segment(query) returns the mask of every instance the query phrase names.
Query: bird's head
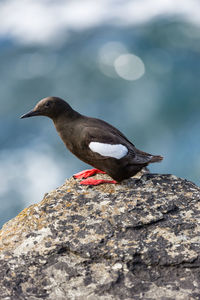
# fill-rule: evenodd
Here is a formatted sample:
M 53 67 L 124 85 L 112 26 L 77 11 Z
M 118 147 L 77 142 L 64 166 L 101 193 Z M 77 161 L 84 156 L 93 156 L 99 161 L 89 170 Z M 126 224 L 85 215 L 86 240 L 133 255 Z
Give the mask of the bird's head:
M 33 109 L 34 110 L 32 110 L 25 114 L 20 117 L 21 119 L 35 116 L 46 116 L 52 119 L 54 119 L 56 118 L 63 113 L 73 113 L 73 109 L 71 108 L 69 104 L 60 98 L 56 97 L 48 97 L 39 101 Z

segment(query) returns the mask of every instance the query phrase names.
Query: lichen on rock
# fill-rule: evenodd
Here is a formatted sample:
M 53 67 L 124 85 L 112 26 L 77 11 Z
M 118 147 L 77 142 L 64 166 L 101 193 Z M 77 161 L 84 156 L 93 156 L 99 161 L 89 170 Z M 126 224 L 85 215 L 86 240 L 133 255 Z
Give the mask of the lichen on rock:
M 97 186 L 81 186 L 78 180 L 71 178 L 63 185 L 55 190 L 46 194 L 41 202 L 25 209 L 15 218 L 4 225 L 0 233 L 0 262 L 1 266 L 0 281 L 0 299 L 28 299 L 32 300 L 41 299 L 61 300 L 72 299 L 128 299 L 181 299 L 199 299 L 200 291 L 199 275 L 200 269 L 199 255 L 200 251 L 200 188 L 188 181 L 172 175 L 149 174 L 144 172 L 117 185 L 108 184 Z M 102 173 L 96 178 L 107 178 Z

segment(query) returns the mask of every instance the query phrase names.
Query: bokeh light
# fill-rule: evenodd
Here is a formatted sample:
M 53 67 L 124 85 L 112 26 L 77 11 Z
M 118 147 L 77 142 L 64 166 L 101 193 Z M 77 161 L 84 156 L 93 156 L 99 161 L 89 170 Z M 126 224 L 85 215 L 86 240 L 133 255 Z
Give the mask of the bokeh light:
M 128 54 L 123 54 L 118 57 L 115 61 L 114 63 L 115 69 L 118 75 L 124 79 L 127 80 L 136 80 L 143 76 L 145 72 L 145 67 L 143 62 L 140 58 L 135 55 L 127 53 Z
M 106 75 L 111 77 L 115 77 L 117 76 L 114 65 L 115 64 L 115 60 L 123 53 L 127 52 L 127 50 L 124 44 L 119 42 L 113 41 L 112 42 L 108 42 L 106 43 L 100 48 L 99 53 L 99 66 L 102 72 Z

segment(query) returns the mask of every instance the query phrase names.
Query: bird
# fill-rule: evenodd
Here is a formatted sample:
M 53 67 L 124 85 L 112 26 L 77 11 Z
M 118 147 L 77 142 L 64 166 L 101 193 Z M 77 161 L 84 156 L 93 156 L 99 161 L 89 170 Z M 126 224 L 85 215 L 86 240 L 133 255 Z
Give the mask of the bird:
M 22 119 L 37 116 L 46 116 L 53 120 L 53 122 L 58 133 L 65 145 L 74 155 L 84 162 L 94 167 L 94 169 L 86 170 L 80 172 L 74 175 L 74 178 L 84 179 L 79 184 L 88 185 L 96 185 L 104 183 L 118 183 L 135 175 L 144 167 L 146 167 L 149 163 L 153 163 L 162 161 L 163 157 L 159 155 L 153 155 L 142 151 L 136 148 L 134 144 L 122 133 L 116 128 L 103 120 L 83 115 L 76 111 L 65 101 L 58 97 L 47 97 L 39 101 L 32 110 L 20 117 Z M 98 173 L 106 173 L 113 179 L 111 180 L 89 178 Z

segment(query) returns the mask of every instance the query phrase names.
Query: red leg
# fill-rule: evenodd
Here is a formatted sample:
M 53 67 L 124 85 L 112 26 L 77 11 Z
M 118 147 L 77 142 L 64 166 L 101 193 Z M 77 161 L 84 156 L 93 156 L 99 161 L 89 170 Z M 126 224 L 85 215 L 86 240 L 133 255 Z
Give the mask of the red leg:
M 79 183 L 82 185 L 97 185 L 105 183 L 117 184 L 118 183 L 114 180 L 110 180 L 98 179 L 94 179 L 91 178 L 83 180 Z
M 96 174 L 99 173 L 105 174 L 105 172 L 98 169 L 88 169 L 90 170 L 85 170 L 80 172 L 73 175 L 73 177 L 79 179 L 83 178 L 87 178 Z

